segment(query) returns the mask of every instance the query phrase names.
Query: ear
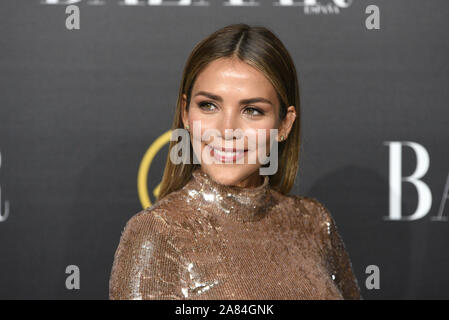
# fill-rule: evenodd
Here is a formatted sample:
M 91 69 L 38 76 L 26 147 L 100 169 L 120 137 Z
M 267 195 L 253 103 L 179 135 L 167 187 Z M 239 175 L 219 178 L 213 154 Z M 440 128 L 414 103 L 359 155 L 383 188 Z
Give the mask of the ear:
M 189 123 L 188 120 L 187 102 L 187 98 L 186 94 L 182 94 L 181 101 L 181 115 L 184 128 L 186 128 Z
M 286 115 L 284 119 L 281 122 L 279 129 L 278 137 L 278 141 L 280 141 L 281 136 L 283 136 L 285 142 L 291 130 L 293 125 L 296 118 L 296 110 L 294 106 L 289 106 L 287 109 Z

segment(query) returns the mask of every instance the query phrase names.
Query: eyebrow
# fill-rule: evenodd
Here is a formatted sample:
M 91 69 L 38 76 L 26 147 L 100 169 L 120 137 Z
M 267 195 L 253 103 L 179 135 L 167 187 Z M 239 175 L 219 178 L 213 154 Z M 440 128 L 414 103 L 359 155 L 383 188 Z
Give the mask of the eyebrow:
M 249 104 L 253 103 L 262 102 L 267 103 L 273 106 L 273 103 L 269 100 L 265 98 L 261 97 L 254 97 L 256 98 L 243 99 L 238 102 L 241 104 Z M 223 98 L 217 95 L 204 91 L 199 91 L 199 92 L 195 94 L 195 96 L 202 95 L 214 100 L 221 102 L 223 102 Z

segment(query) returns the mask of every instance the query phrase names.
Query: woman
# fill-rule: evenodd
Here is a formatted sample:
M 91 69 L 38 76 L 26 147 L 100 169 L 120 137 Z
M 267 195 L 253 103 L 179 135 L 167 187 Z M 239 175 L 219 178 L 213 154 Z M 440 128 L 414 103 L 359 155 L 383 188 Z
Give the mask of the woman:
M 179 162 L 173 161 L 173 149 L 179 140 L 171 142 L 157 204 L 136 214 L 128 221 L 115 254 L 110 281 L 110 299 L 361 299 L 360 292 L 349 257 L 331 214 L 318 200 L 310 197 L 288 195 L 297 174 L 300 144 L 299 91 L 295 66 L 287 50 L 276 36 L 266 28 L 237 24 L 222 28 L 199 43 L 194 49 L 185 66 L 174 120 L 173 129 L 186 128 L 191 142 L 190 161 Z M 267 168 L 266 157 L 256 157 L 256 161 L 248 161 L 256 155 L 270 156 L 274 145 L 278 146 L 277 168 L 275 174 L 261 175 L 261 168 Z M 262 132 L 256 143 L 250 144 L 248 137 L 228 134 L 231 131 Z M 215 132 L 214 136 L 205 134 L 207 130 Z

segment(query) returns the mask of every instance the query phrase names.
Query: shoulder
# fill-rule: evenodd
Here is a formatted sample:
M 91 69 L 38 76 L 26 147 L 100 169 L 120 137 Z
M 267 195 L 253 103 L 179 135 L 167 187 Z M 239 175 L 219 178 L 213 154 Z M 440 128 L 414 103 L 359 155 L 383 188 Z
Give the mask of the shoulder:
M 277 191 L 273 190 L 272 193 L 273 195 L 279 203 L 284 203 L 288 206 L 291 206 L 295 208 L 300 209 L 303 213 L 308 214 L 312 214 L 321 216 L 324 218 L 330 214 L 328 209 L 320 201 L 315 198 L 301 195 L 284 195 Z
M 327 226 L 333 223 L 332 217 L 327 207 L 316 198 L 300 195 L 285 195 L 276 190 L 272 189 L 272 195 L 274 199 L 278 210 L 283 213 L 284 218 L 292 219 L 299 222 L 307 227 L 307 225 L 316 229 L 316 227 L 327 228 Z
M 311 197 L 295 195 L 294 197 L 296 202 L 300 204 L 303 207 L 311 214 L 315 216 L 320 219 L 327 220 L 329 221 L 332 217 L 330 212 L 328 208 L 321 202 L 318 199 Z
M 176 238 L 178 237 L 179 233 L 175 227 L 177 223 L 174 219 L 176 215 L 175 209 L 169 205 L 171 196 L 167 197 L 140 211 L 131 216 L 127 221 L 121 233 L 119 245 L 116 253 L 116 257 L 121 256 L 127 253 L 139 252 L 142 248 L 150 246 L 156 250 L 166 250 L 169 243 L 174 244 Z
M 150 210 L 147 208 L 131 216 L 126 223 L 121 233 L 119 247 L 117 251 L 119 252 L 124 250 L 127 248 L 139 248 L 144 243 L 151 241 L 155 242 L 163 236 L 167 236 L 169 233 L 169 229 L 160 215 L 159 215 L 157 210 Z
M 155 232 L 164 233 L 169 233 L 174 226 L 179 225 L 182 215 L 180 213 L 183 209 L 182 191 L 177 191 L 168 195 L 151 206 L 144 209 L 132 215 L 126 223 L 123 231 L 132 234 Z
M 322 202 L 317 199 L 313 197 L 304 196 L 300 195 L 290 195 L 286 197 L 288 197 L 293 201 L 300 212 L 302 221 L 306 224 L 313 228 L 314 231 L 321 231 L 327 233 L 331 227 L 335 227 L 335 222 L 332 215 L 330 211 Z

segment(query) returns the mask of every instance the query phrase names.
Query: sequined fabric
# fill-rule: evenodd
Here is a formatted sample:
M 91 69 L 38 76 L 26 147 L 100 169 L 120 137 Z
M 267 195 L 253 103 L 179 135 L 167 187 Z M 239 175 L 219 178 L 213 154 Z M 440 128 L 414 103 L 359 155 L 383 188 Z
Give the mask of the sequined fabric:
M 198 168 L 190 180 L 181 190 L 173 192 L 149 208 L 137 213 L 127 222 L 114 257 L 109 286 L 109 299 L 327 299 L 361 299 L 359 287 L 347 252 L 330 213 L 319 201 L 311 197 L 282 195 L 270 187 L 268 176 L 264 177 L 264 184 L 255 188 L 243 188 L 221 185 Z

